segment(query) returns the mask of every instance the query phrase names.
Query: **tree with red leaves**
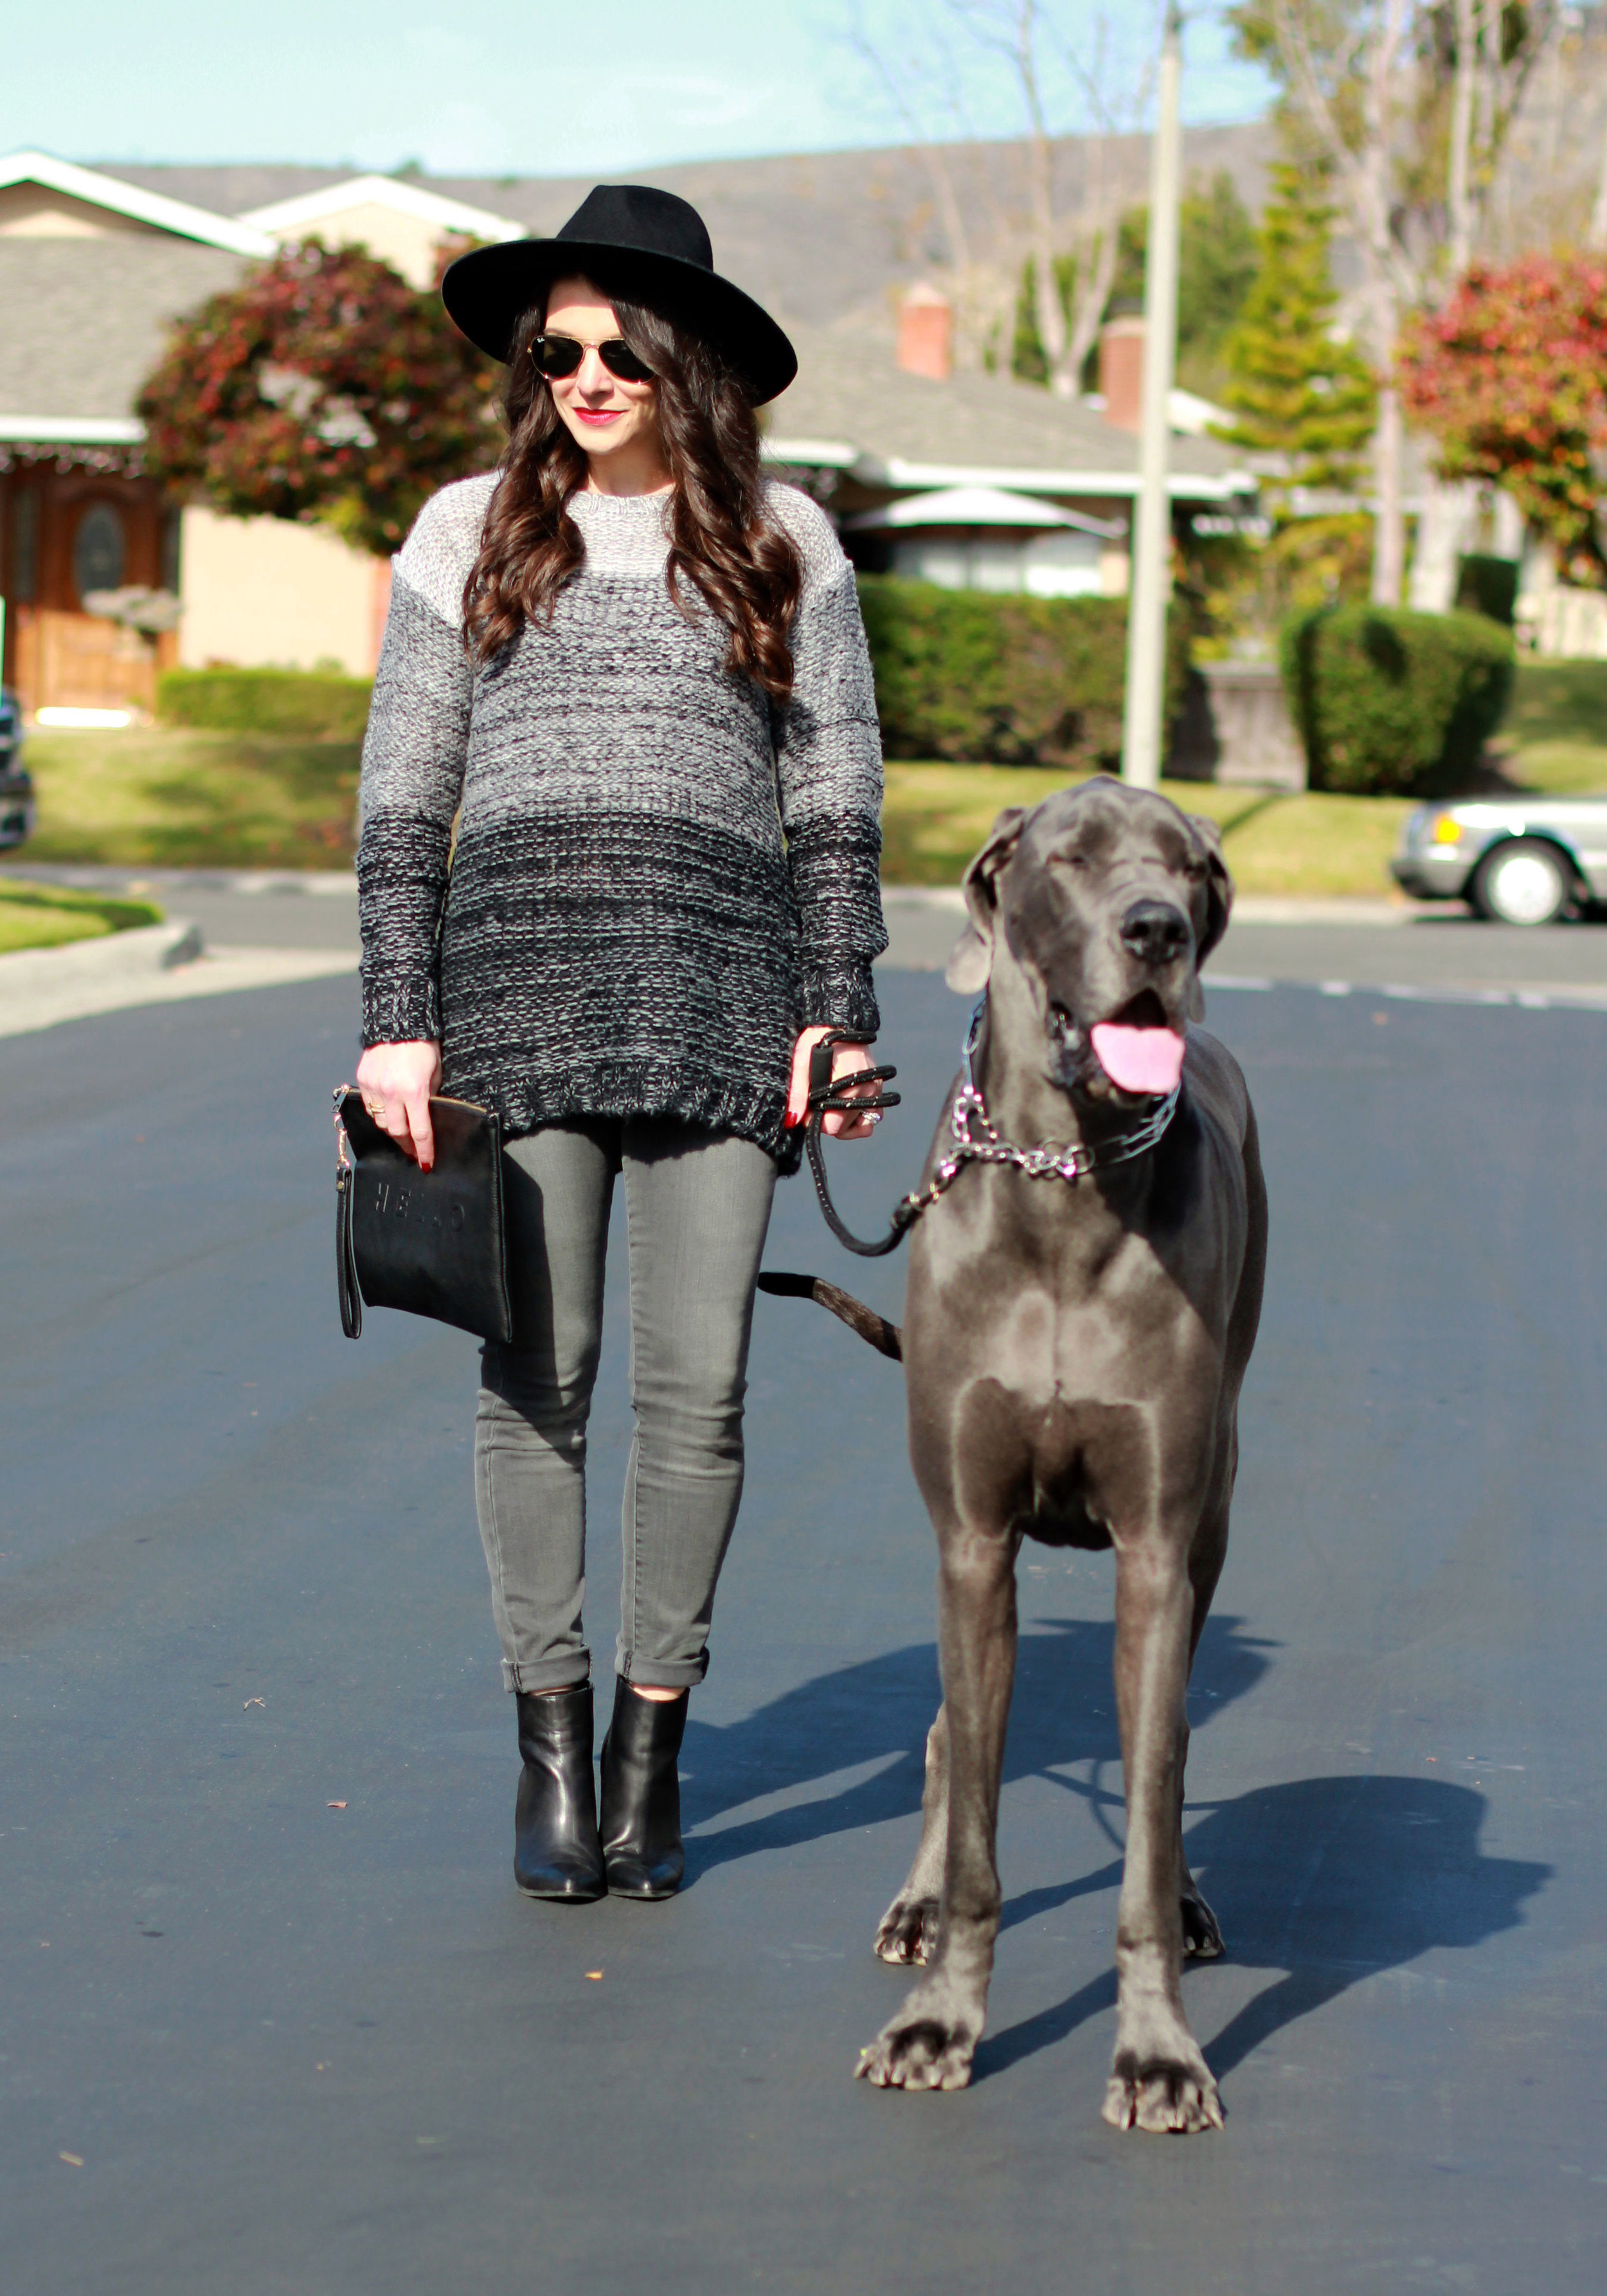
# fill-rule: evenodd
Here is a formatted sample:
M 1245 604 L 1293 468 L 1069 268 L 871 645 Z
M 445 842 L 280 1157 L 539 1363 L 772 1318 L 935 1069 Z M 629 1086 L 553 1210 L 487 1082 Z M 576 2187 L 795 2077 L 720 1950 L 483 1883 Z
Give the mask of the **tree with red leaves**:
M 1418 316 L 1403 339 L 1398 371 L 1406 407 L 1438 441 L 1441 468 L 1447 478 L 1487 480 L 1509 491 L 1531 525 L 1553 544 L 1563 579 L 1581 586 L 1607 587 L 1607 562 L 1597 521 L 1601 457 L 1607 449 L 1607 264 L 1595 258 L 1533 256 L 1502 269 L 1475 263 L 1439 311 Z
M 496 369 L 454 328 L 434 292 L 418 292 L 389 265 L 359 248 L 328 248 L 315 240 L 286 248 L 234 290 L 216 296 L 174 326 L 164 357 L 142 390 L 135 409 L 147 426 L 146 466 L 176 493 L 203 499 L 225 512 L 328 523 L 354 546 L 381 554 L 398 548 L 423 503 L 441 484 L 494 466 L 503 446 L 495 414 Z

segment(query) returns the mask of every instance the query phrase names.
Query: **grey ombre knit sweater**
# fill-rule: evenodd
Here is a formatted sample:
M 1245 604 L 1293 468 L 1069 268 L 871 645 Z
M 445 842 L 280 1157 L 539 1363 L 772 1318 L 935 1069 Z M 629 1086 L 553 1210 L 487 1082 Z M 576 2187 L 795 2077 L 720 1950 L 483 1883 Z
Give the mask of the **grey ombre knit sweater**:
M 726 629 L 693 594 L 684 613 L 667 591 L 665 496 L 573 498 L 587 554 L 550 621 L 529 626 L 489 666 L 465 652 L 460 603 L 496 480 L 489 476 L 447 487 L 427 505 L 399 555 L 364 750 L 359 875 L 365 1042 L 439 1039 L 446 1092 L 496 1108 L 513 1136 L 574 1114 L 658 1113 L 755 1139 L 787 1165 L 797 1158 L 782 1122 L 792 1044 L 800 1027 L 819 1021 L 875 1033 L 871 960 L 885 945 L 879 896 L 881 760 L 872 677 L 851 571 L 822 512 L 799 491 L 772 483 L 767 510 L 796 541 L 805 583 L 791 636 L 797 682 L 785 710 L 726 670 Z

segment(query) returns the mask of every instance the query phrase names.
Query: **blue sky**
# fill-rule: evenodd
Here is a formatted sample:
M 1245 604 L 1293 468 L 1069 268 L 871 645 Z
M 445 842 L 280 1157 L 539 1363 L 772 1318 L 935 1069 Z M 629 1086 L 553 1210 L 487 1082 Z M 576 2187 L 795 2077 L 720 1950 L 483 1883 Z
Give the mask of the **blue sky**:
M 250 9 L 236 0 L 37 0 L 9 11 L 0 85 L 0 150 L 35 145 L 71 159 L 192 161 L 278 160 L 388 169 L 416 159 L 435 173 L 608 174 L 678 160 L 830 149 L 906 140 L 896 113 L 846 38 L 857 0 L 520 0 L 498 12 L 446 7 L 441 0 L 277 0 Z M 1229 61 L 1220 23 L 1197 11 L 1186 40 L 1185 116 L 1199 123 L 1254 117 L 1267 99 L 1259 75 Z M 929 26 L 945 17 L 944 0 L 857 0 L 862 19 L 892 54 L 932 53 Z M 1086 56 L 1102 5 L 1136 46 L 1149 44 L 1152 0 L 1044 0 Z M 968 51 L 963 83 L 967 119 L 981 133 L 1014 133 L 1019 115 L 1004 81 Z M 1081 126 L 1070 73 L 1052 68 L 1057 127 Z

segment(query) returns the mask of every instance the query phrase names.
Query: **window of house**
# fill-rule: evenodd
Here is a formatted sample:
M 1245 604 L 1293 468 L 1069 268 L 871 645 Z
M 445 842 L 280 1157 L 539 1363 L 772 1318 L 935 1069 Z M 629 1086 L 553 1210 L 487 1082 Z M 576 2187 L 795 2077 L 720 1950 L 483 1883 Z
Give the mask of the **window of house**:
M 901 578 L 928 581 L 945 588 L 962 589 L 970 586 L 968 547 L 963 541 L 935 540 L 918 537 L 898 541 L 894 551 L 893 571 Z
M 80 603 L 91 593 L 119 588 L 122 585 L 126 558 L 126 543 L 123 521 L 118 512 L 108 503 L 94 503 L 85 512 L 79 521 L 74 539 L 72 559 L 74 582 Z
M 1017 539 L 980 538 L 970 544 L 969 586 L 983 591 L 1004 594 L 1019 593 L 1023 586 L 1023 546 Z
M 1024 587 L 1031 594 L 1042 596 L 1069 596 L 1099 594 L 1101 586 L 1099 537 L 1073 529 L 1063 529 L 1032 537 L 1024 549 Z

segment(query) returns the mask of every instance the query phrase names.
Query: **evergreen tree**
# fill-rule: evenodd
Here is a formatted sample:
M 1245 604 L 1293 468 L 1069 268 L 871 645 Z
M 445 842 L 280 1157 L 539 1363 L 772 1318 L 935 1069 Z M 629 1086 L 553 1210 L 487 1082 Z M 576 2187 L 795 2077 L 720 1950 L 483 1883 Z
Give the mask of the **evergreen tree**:
M 1323 201 L 1308 168 L 1285 161 L 1272 169 L 1273 192 L 1258 235 L 1258 268 L 1240 317 L 1224 346 L 1228 377 L 1223 400 L 1239 419 L 1225 436 L 1234 445 L 1284 458 L 1287 473 L 1263 478 L 1263 492 L 1278 510 L 1284 510 L 1293 488 L 1354 491 L 1361 482 L 1364 455 L 1373 427 L 1377 385 L 1360 353 L 1333 332 L 1338 299 L 1330 272 L 1329 237 L 1333 209 Z
M 1309 166 L 1286 161 L 1272 168 L 1272 193 L 1258 236 L 1258 268 L 1238 323 L 1226 339 L 1224 354 L 1228 379 L 1222 398 L 1238 420 L 1220 435 L 1267 461 L 1260 472 L 1261 493 L 1275 522 L 1270 554 L 1283 603 L 1322 603 L 1365 579 L 1370 522 L 1365 512 L 1296 514 L 1298 492 L 1357 493 L 1363 485 L 1366 449 L 1374 426 L 1377 383 L 1358 350 L 1334 332 L 1337 296 L 1331 276 L 1329 248 L 1332 209 L 1322 196 L 1321 180 Z

